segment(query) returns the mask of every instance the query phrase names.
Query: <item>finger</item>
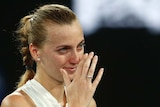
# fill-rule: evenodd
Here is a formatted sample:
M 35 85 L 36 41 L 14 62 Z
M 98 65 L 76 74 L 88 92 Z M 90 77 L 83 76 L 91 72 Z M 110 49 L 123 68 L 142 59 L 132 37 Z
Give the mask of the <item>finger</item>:
M 90 68 L 88 72 L 87 77 L 93 77 L 95 70 L 98 60 L 98 56 L 96 54 L 93 58 Z
M 82 71 L 82 78 L 85 78 L 86 79 L 88 72 L 91 62 L 92 59 L 94 54 L 93 52 L 90 52 L 88 57 L 84 63 Z
M 64 80 L 65 85 L 68 86 L 71 82 L 71 81 L 68 74 L 64 69 L 60 69 L 61 72 Z
M 101 68 L 98 73 L 98 74 L 93 82 L 93 84 L 92 85 L 95 90 L 98 85 L 102 77 L 104 70 L 104 68 Z

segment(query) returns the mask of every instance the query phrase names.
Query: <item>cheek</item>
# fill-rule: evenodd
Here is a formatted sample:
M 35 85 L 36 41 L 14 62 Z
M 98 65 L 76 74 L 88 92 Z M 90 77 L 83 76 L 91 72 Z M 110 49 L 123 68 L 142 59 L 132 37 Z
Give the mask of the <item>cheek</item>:
M 56 64 L 54 65 L 61 66 L 65 65 L 67 61 L 67 57 L 63 56 L 57 56 L 53 58 L 53 62 Z

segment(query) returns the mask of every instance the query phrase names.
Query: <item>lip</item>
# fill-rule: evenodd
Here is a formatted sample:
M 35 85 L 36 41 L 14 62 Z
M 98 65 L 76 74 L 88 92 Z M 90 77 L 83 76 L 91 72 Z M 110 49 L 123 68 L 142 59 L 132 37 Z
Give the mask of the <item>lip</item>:
M 78 68 L 74 67 L 65 67 L 62 69 L 65 69 L 69 74 L 73 74 L 76 70 Z

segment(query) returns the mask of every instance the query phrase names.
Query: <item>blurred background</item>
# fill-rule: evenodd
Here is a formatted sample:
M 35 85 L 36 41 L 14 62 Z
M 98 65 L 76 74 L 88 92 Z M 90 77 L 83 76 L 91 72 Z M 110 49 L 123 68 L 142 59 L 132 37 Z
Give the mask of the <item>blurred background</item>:
M 155 107 L 159 106 L 160 96 L 160 87 L 159 89 L 160 81 L 159 77 L 160 75 L 160 13 L 159 15 L 160 7 L 160 0 L 95 0 L 97 1 L 89 0 L 34 0 L 30 1 L 26 0 L 19 0 L 13 1 L 1 0 L 0 7 L 1 11 L 0 30 L 0 50 L 1 48 L 0 57 L 0 103 L 4 97 L 15 90 L 15 85 L 24 70 L 19 52 L 17 50 L 16 43 L 13 37 L 13 33 L 15 30 L 20 19 L 21 18 L 26 15 L 32 10 L 39 5 L 49 3 L 56 3 L 63 4 L 71 8 L 78 16 L 83 28 L 85 34 L 86 40 L 86 51 L 95 51 L 96 54 L 99 55 L 99 62 L 96 68 L 105 67 L 105 72 L 101 81 L 97 89 L 94 97 L 97 102 L 98 107 Z

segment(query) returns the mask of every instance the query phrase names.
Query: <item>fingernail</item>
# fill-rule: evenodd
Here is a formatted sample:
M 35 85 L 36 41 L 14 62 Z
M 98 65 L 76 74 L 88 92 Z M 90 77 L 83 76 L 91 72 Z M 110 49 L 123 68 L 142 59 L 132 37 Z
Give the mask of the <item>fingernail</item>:
M 91 50 L 90 54 L 94 54 L 93 50 L 92 52 Z

